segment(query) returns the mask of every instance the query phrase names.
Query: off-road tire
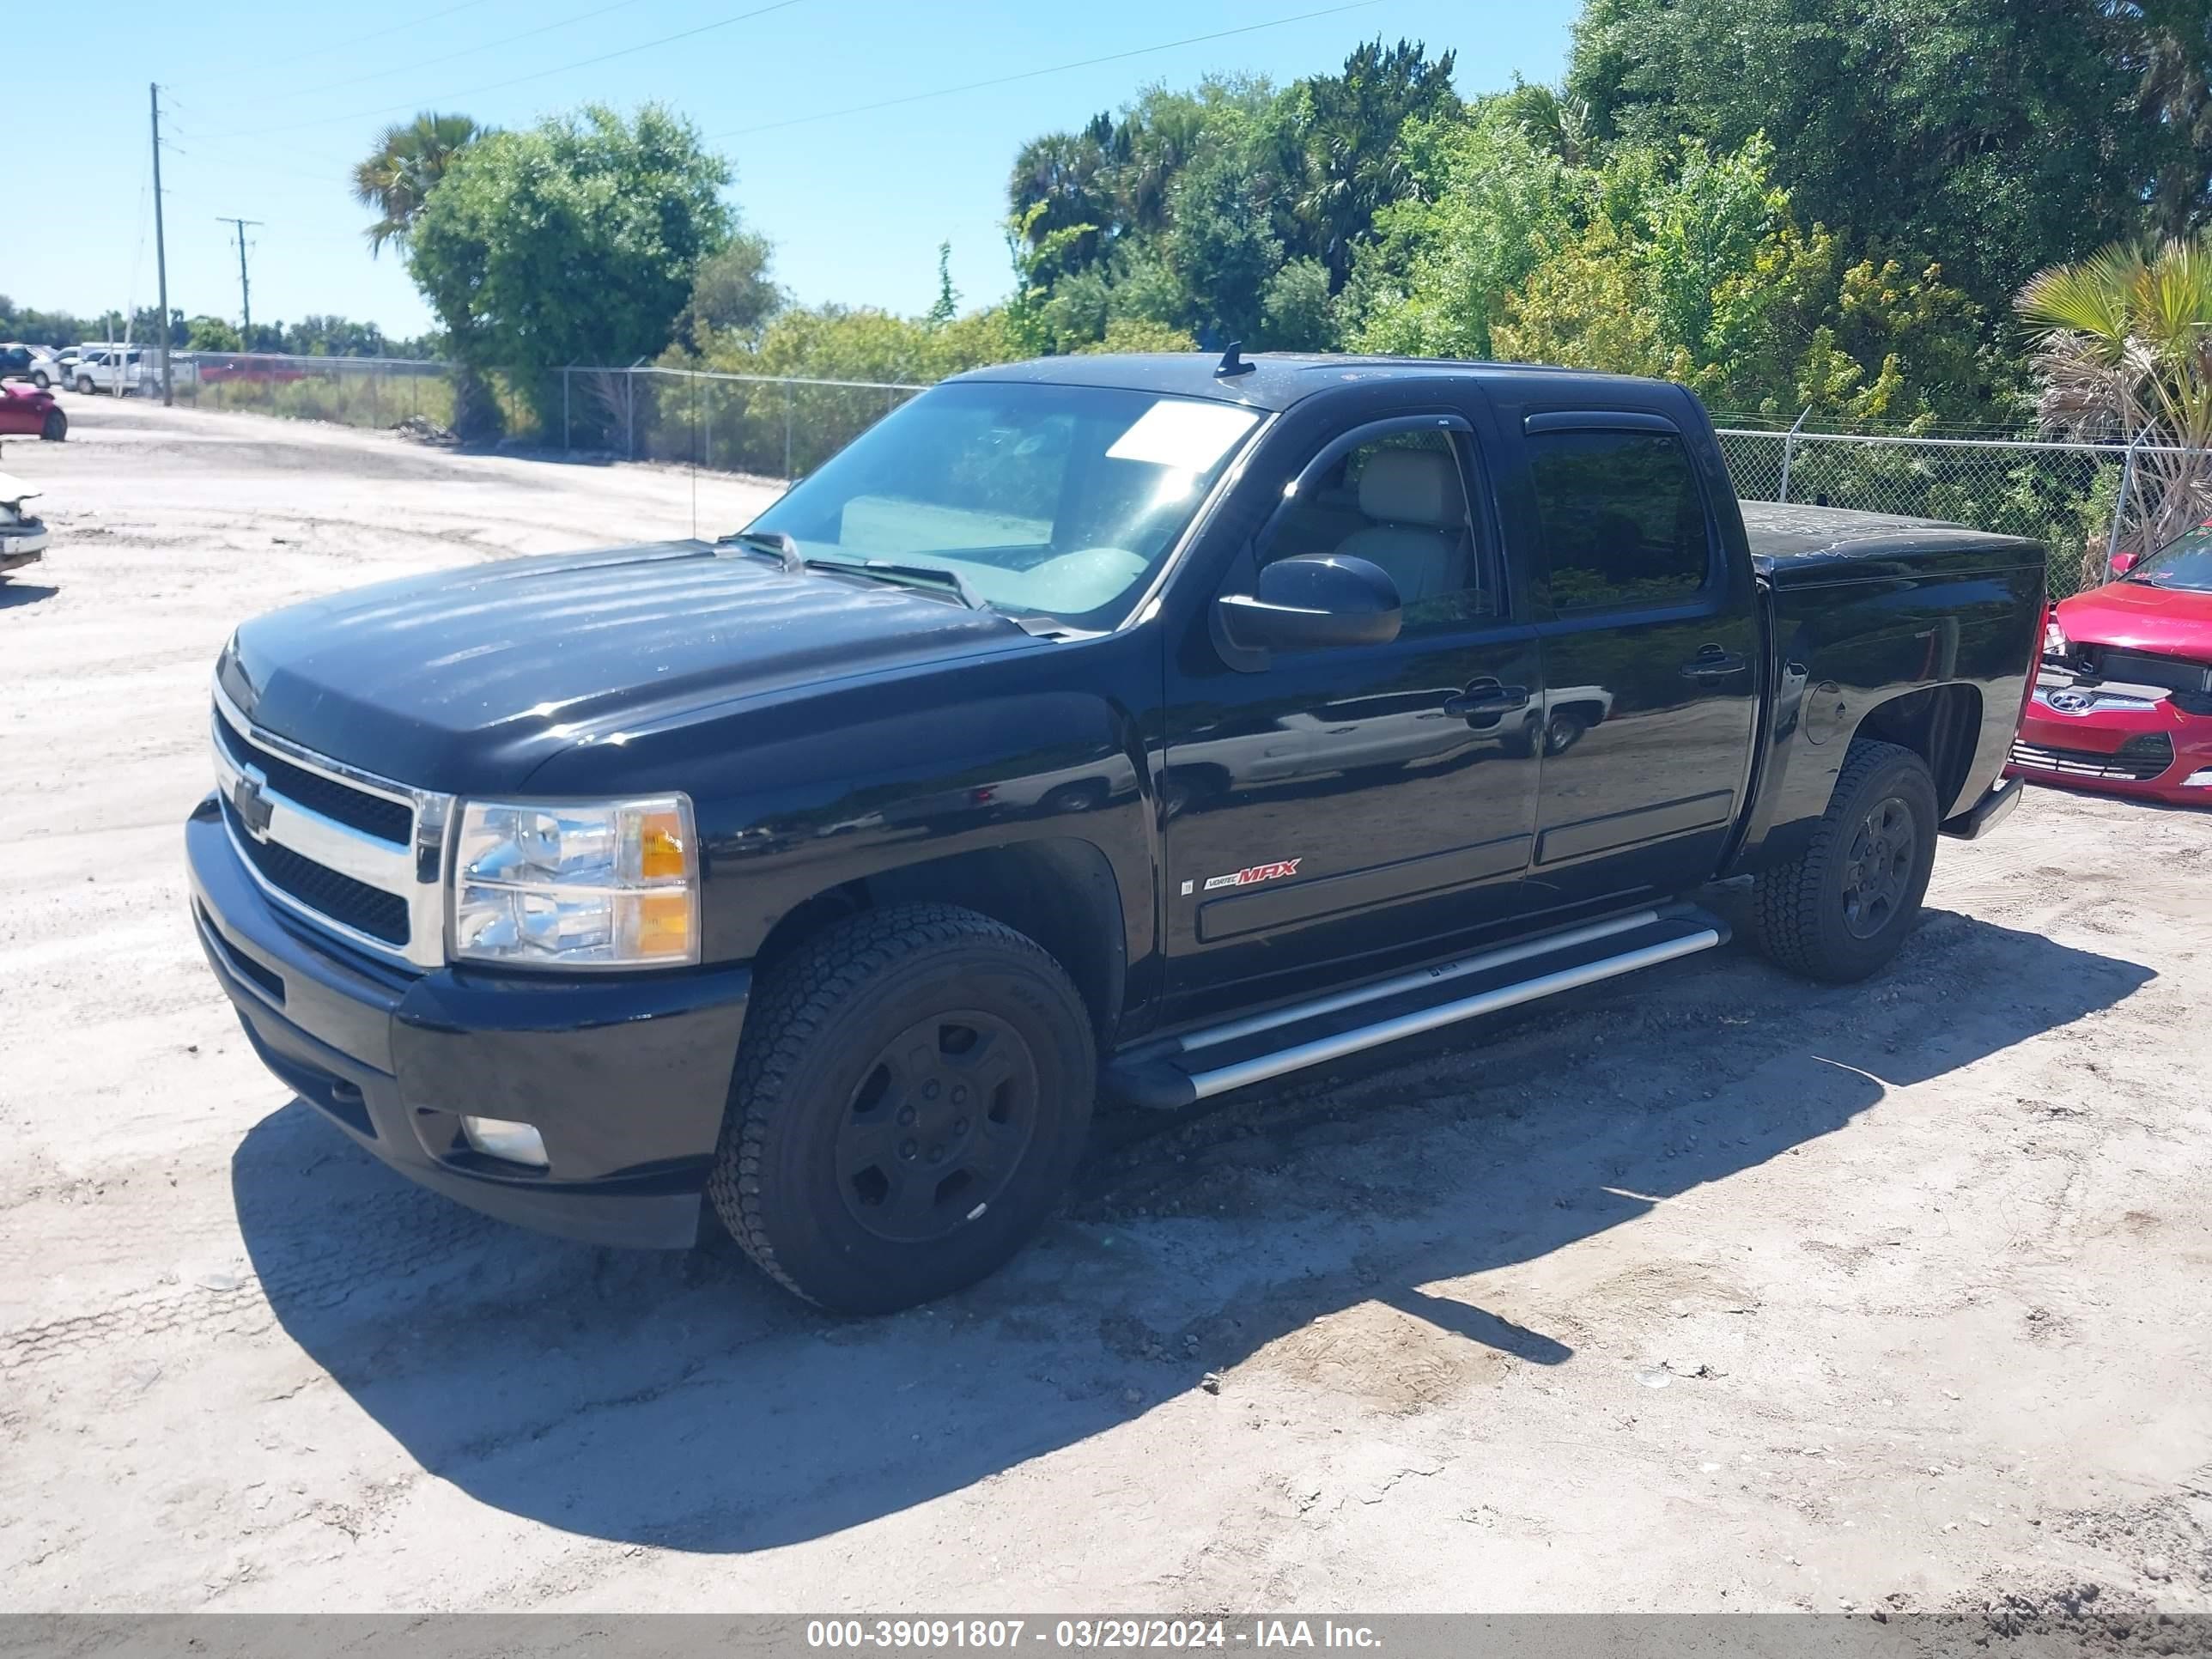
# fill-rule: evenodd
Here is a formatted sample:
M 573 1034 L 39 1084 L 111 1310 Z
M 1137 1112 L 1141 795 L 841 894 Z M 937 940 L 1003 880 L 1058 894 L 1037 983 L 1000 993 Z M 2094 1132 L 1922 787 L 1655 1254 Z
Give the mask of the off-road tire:
M 1055 1208 L 1085 1142 L 1097 1080 L 1091 1016 L 1065 969 L 1030 939 L 976 912 L 943 904 L 910 904 L 860 915 L 836 925 L 771 969 L 755 992 L 708 1190 L 719 1217 L 754 1263 L 786 1288 L 823 1308 L 849 1313 L 885 1313 L 945 1296 L 984 1278 L 1012 1256 Z M 840 1160 L 859 1095 L 890 1045 L 918 1024 L 965 1010 L 988 1016 L 1018 1041 L 1035 1085 L 1030 1128 L 1003 1188 L 947 1236 L 906 1243 L 879 1237 L 856 1218 Z
M 1866 978 L 1890 961 L 1915 924 L 1932 867 L 1939 828 L 1939 806 L 1933 777 L 1921 757 L 1894 744 L 1864 739 L 1852 744 L 1826 809 L 1802 856 L 1759 873 L 1754 889 L 1758 933 L 1764 952 L 1779 966 L 1806 977 L 1833 984 Z M 1864 937 L 1855 933 L 1848 917 L 1846 898 L 1853 869 L 1853 849 L 1872 813 L 1891 800 L 1902 803 L 1911 821 L 1913 840 L 1909 865 L 1901 871 L 1901 886 L 1878 927 Z

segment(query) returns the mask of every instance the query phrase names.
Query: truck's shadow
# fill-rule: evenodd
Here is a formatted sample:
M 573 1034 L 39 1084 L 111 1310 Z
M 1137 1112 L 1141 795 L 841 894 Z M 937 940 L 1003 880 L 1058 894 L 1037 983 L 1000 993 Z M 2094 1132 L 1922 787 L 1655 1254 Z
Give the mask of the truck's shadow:
M 755 1275 L 726 1239 L 687 1255 L 618 1253 L 548 1240 L 480 1219 L 390 1175 L 295 1101 L 257 1124 L 234 1156 L 234 1201 L 260 1285 L 285 1331 L 429 1472 L 493 1506 L 579 1534 L 708 1552 L 751 1550 L 829 1534 L 957 1489 L 1096 1434 L 1237 1364 L 1345 1366 L 1360 1388 L 1378 1320 L 1427 1350 L 1411 1369 L 1429 1379 L 1504 1363 L 1574 1364 L 1577 1332 L 1483 1306 L 1449 1281 L 1546 1254 L 1838 1129 L 1884 1096 L 2117 1003 L 2153 976 L 2137 965 L 1937 911 L 1887 981 L 1836 992 L 1790 984 L 1741 951 L 1602 988 L 1505 1027 L 1474 1028 L 1277 1099 L 1238 1103 L 1177 1133 L 1109 1120 L 1067 1218 L 997 1279 L 951 1302 L 884 1321 L 842 1322 L 805 1310 Z M 1316 1320 L 1350 1320 L 1342 1339 L 1308 1340 Z

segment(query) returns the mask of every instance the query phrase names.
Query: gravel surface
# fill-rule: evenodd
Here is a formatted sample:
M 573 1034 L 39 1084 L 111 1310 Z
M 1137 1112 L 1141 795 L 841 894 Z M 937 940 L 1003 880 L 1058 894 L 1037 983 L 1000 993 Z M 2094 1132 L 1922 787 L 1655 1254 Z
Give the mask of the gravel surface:
M 76 398 L 66 446 L 9 442 L 0 465 L 47 487 L 48 562 L 0 593 L 0 1604 L 13 1609 L 1667 1609 L 1976 1610 L 1994 1625 L 2212 1609 L 2211 1209 L 2212 817 L 2039 792 L 1986 844 L 1943 846 L 1924 923 L 1888 975 L 1846 990 L 1794 982 L 1739 946 L 1176 1121 L 1108 1119 L 1068 1210 L 1012 1268 L 967 1296 L 897 1318 L 844 1323 L 803 1310 L 755 1275 L 725 1239 L 686 1255 L 615 1253 L 516 1232 L 415 1189 L 354 1150 L 254 1062 L 185 923 L 180 821 L 204 786 L 207 671 L 239 617 L 371 579 L 473 559 L 690 532 L 693 483 L 680 471 L 458 454 L 381 434 Z M 769 487 L 701 477 L 696 521 L 709 535 L 741 520 Z

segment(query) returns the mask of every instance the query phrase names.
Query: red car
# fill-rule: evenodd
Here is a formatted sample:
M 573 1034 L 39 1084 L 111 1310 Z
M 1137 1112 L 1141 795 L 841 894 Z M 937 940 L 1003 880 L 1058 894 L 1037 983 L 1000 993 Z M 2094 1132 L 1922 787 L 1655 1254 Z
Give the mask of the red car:
M 56 442 L 66 438 L 68 418 L 52 392 L 23 384 L 0 383 L 0 434 L 29 434 Z
M 2184 804 L 2212 806 L 2212 526 L 2200 527 L 2134 563 L 2119 580 L 2061 602 L 2048 623 L 2042 667 L 2024 714 L 2008 771 L 2026 779 Z

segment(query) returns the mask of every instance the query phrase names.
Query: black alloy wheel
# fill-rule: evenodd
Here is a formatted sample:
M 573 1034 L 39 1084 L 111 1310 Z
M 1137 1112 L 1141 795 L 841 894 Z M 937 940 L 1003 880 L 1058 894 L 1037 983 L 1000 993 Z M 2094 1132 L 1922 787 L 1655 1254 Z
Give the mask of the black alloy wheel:
M 959 1009 L 917 1021 L 884 1046 L 864 1074 L 837 1137 L 837 1176 L 848 1212 L 871 1235 L 896 1243 L 921 1244 L 942 1238 L 982 1216 L 1012 1182 L 1035 1133 L 1040 1093 L 1036 1065 L 1022 1037 L 1005 1020 L 981 1010 Z

